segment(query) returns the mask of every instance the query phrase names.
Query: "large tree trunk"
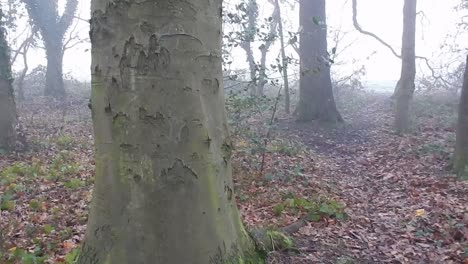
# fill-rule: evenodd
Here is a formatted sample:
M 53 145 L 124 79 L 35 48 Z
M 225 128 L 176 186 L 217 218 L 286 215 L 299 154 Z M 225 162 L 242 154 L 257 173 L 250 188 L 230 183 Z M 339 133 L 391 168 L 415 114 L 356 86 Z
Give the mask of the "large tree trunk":
M 454 159 L 454 168 L 457 174 L 464 177 L 468 176 L 468 172 L 467 168 L 468 164 L 468 56 L 467 58 L 467 63 L 465 69 L 463 84 L 459 105 L 458 114 L 458 119 L 456 135 L 456 143 Z
M 57 98 L 61 98 L 65 97 L 66 93 L 64 85 L 63 76 L 63 61 L 62 38 L 50 38 L 46 36 L 46 51 L 47 62 L 46 81 L 46 85 L 44 91 L 44 95 L 48 96 L 52 96 Z
M 416 73 L 415 54 L 415 44 L 416 22 L 416 12 L 417 0 L 405 0 L 404 4 L 403 17 L 404 15 L 402 46 L 402 65 L 401 76 L 397 86 L 395 97 L 396 101 L 395 110 L 395 129 L 398 134 L 405 133 L 409 130 L 410 124 L 410 105 L 415 88 L 415 77 Z
M 300 96 L 299 103 L 297 107 L 298 120 L 303 121 L 318 120 L 328 122 L 343 122 L 342 118 L 338 111 L 334 100 L 330 72 L 330 68 L 327 50 L 327 40 L 326 9 L 325 0 L 300 0 L 300 23 L 302 30 L 300 34 L 300 57 L 301 63 L 300 67 L 301 71 L 300 82 Z
M 221 57 L 221 0 L 163 1 L 152 0 L 148 1 L 130 0 L 125 1 L 93 0 L 91 26 L 93 86 L 92 91 L 92 107 L 96 152 L 96 172 L 95 187 L 88 226 L 79 264 L 102 263 L 122 264 L 141 263 L 169 264 L 184 263 L 202 264 L 215 263 L 260 263 L 252 242 L 243 227 L 236 205 L 230 165 L 231 146 L 224 108 Z
M 2 24 L 0 27 L 0 152 L 11 150 L 14 147 L 16 135 L 15 131 L 15 127 L 17 119 L 16 111 L 16 107 L 14 99 L 14 94 L 12 84 L 12 75 L 10 61 L 10 53 L 3 26 Z M 0 21 L 3 17 L 2 11 L 0 8 Z

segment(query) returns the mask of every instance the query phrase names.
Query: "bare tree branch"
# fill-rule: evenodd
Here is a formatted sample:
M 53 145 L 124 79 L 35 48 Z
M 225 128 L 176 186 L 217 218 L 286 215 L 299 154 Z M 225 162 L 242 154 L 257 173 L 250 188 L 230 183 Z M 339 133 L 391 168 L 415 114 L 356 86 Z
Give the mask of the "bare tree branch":
M 380 42 L 380 43 L 386 47 L 391 51 L 393 55 L 400 59 L 401 59 L 401 55 L 397 53 L 393 47 L 375 34 L 371 32 L 363 30 L 361 26 L 359 24 L 357 18 L 357 0 L 352 0 L 353 20 L 353 24 L 356 29 L 357 30 L 362 34 L 373 37 L 375 39 Z

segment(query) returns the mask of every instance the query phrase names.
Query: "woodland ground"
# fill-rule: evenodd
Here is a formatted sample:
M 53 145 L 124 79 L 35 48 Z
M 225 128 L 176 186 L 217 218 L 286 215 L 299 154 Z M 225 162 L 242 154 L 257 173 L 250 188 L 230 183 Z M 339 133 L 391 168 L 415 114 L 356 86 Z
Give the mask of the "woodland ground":
M 387 96 L 360 92 L 355 94 L 338 94 L 338 103 L 347 123 L 341 125 L 325 127 L 316 123 L 303 124 L 279 113 L 269 135 L 266 148 L 261 132 L 268 117 L 250 116 L 243 119 L 245 125 L 235 137 L 236 151 L 233 161 L 238 204 L 247 227 L 265 227 L 273 229 L 286 226 L 304 217 L 309 221 L 292 236 L 294 243 L 288 250 L 268 254 L 268 263 L 468 263 L 468 182 L 455 179 L 448 169 L 455 139 L 456 103 L 447 96 L 419 96 L 415 99 L 413 132 L 405 136 L 396 136 L 392 131 L 391 101 Z M 29 141 L 29 152 L 0 156 L 0 247 L 3 251 L 0 263 L 72 263 L 85 231 L 88 205 L 91 198 L 94 165 L 91 121 L 86 99 L 68 103 L 66 112 L 61 111 L 59 106 L 44 99 L 39 98 L 19 105 L 21 122 Z M 248 133 L 242 133 L 247 125 L 250 129 Z M 264 167 L 262 171 L 261 161 L 264 156 Z

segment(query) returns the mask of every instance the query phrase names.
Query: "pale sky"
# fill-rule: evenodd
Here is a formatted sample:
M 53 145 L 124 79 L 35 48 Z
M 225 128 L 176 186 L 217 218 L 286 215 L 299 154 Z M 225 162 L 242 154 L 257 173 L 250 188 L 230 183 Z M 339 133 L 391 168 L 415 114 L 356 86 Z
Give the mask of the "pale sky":
M 328 24 L 330 29 L 339 29 L 343 32 L 349 32 L 337 48 L 340 53 L 340 48 L 354 41 L 353 45 L 341 53 L 338 60 L 347 63 L 342 66 L 337 66 L 336 71 L 343 72 L 348 72 L 364 63 L 367 70 L 366 80 L 397 80 L 400 73 L 400 60 L 394 57 L 387 49 L 370 37 L 361 35 L 355 31 L 352 25 L 351 0 L 327 0 L 327 7 Z M 418 0 L 418 10 L 423 11 L 425 16 L 418 15 L 417 33 L 417 55 L 426 56 L 430 58 L 440 50 L 440 46 L 447 34 L 454 31 L 459 18 L 453 9 L 460 0 Z M 358 19 L 360 24 L 365 30 L 371 31 L 390 43 L 399 53 L 401 44 L 403 0 L 358 0 Z M 77 78 L 83 80 L 90 80 L 90 44 L 81 44 L 66 52 L 64 60 L 64 73 L 70 73 Z M 283 5 L 283 20 L 287 15 L 288 19 L 285 25 L 285 30 L 296 32 L 298 23 L 297 6 L 293 10 L 287 5 Z M 39 64 L 46 64 L 43 50 L 38 50 L 30 53 L 30 69 Z M 78 15 L 85 20 L 89 19 L 90 13 L 90 0 L 80 0 L 79 11 Z M 271 15 L 272 5 L 265 0 L 259 0 L 261 16 L 267 16 Z M 234 64 L 238 67 L 243 67 L 245 63 L 245 54 L 239 50 L 234 53 Z M 87 22 L 80 21 L 77 28 L 83 38 L 88 36 L 89 26 Z M 276 44 L 272 49 L 269 59 L 273 61 L 278 54 L 278 49 Z M 17 70 L 22 69 L 21 60 L 13 66 Z M 335 44 L 329 39 L 329 49 Z M 295 56 L 294 51 L 289 48 L 288 53 Z M 377 52 L 367 60 L 366 58 L 375 52 Z

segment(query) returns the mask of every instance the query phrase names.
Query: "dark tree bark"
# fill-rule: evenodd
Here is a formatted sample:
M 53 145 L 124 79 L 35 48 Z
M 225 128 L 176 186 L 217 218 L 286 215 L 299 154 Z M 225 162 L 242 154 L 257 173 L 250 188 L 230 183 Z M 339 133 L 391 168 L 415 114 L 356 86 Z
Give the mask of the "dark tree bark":
M 10 50 L 6 39 L 6 35 L 4 25 L 0 23 L 0 151 L 9 151 L 14 147 L 16 139 L 15 127 L 17 119 L 16 108 L 12 83 L 12 76 L 10 60 Z M 0 22 L 3 17 L 3 13 L 0 8 Z
M 410 125 L 410 105 L 414 93 L 415 87 L 416 64 L 415 45 L 416 21 L 416 14 L 417 0 L 405 0 L 403 12 L 404 21 L 403 26 L 402 49 L 402 66 L 400 78 L 397 87 L 395 97 L 396 101 L 395 108 L 395 131 L 399 134 L 408 132 Z
M 463 83 L 459 105 L 458 114 L 458 119 L 456 135 L 456 142 L 454 160 L 454 169 L 458 176 L 463 177 L 468 177 L 468 113 L 468 56 L 467 58 L 467 63 L 465 69 Z
M 64 12 L 62 16 L 59 16 L 58 11 L 58 4 L 56 0 L 22 0 L 26 5 L 29 15 L 35 26 L 39 29 L 45 45 L 47 61 L 46 86 L 43 93 L 48 96 L 53 96 L 60 99 L 66 95 L 63 79 L 63 39 L 66 32 L 72 23 L 77 9 L 78 0 L 67 0 Z
M 326 9 L 325 0 L 300 0 L 300 23 L 302 30 L 300 34 L 300 58 L 301 62 L 300 69 L 301 74 L 300 79 L 300 97 L 297 109 L 298 121 L 306 121 L 317 120 L 327 122 L 342 122 L 343 120 L 336 106 L 333 94 L 331 79 L 329 58 L 327 50 L 327 40 Z
M 230 156 L 232 148 L 228 131 L 223 94 L 221 51 L 221 0 L 162 1 L 156 0 L 127 0 L 123 1 L 105 0 L 93 0 L 91 26 L 92 60 L 92 94 L 91 105 L 94 127 L 96 171 L 93 199 L 85 240 L 78 264 L 126 264 L 139 263 L 172 264 L 253 264 L 262 263 L 249 236 L 244 229 L 236 205 L 231 172 Z

